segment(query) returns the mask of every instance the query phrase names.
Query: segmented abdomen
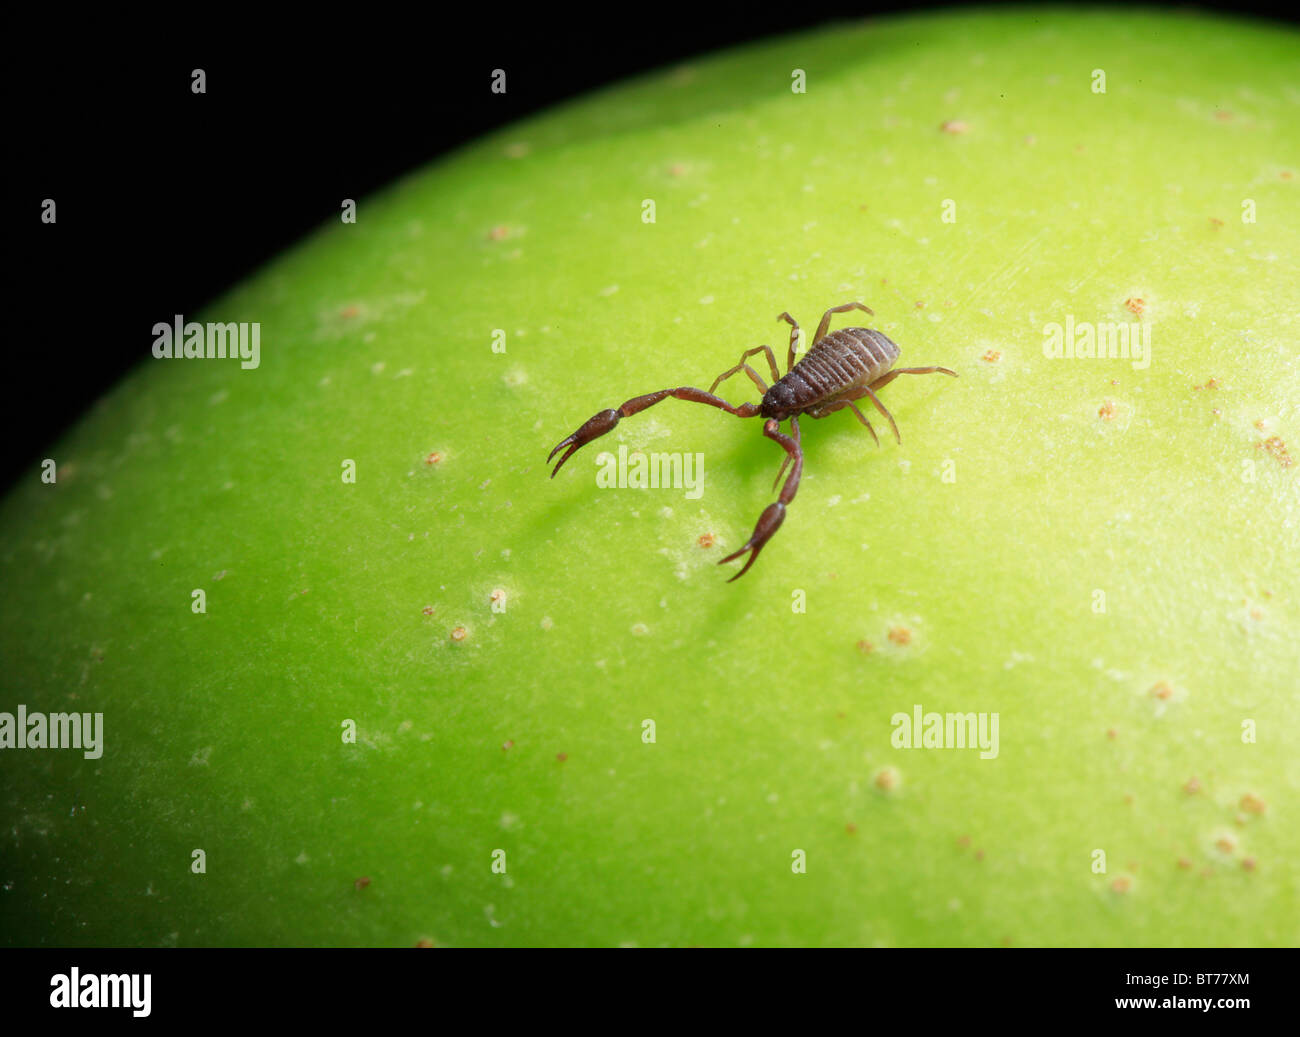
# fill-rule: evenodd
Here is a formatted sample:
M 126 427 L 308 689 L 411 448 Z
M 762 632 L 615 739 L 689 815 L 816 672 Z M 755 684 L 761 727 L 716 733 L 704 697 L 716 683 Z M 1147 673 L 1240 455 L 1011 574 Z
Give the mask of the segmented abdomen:
M 835 331 L 817 342 L 780 382 L 790 390 L 800 410 L 834 398 L 849 388 L 869 384 L 888 371 L 900 356 L 900 348 L 880 331 L 863 328 L 848 328 Z

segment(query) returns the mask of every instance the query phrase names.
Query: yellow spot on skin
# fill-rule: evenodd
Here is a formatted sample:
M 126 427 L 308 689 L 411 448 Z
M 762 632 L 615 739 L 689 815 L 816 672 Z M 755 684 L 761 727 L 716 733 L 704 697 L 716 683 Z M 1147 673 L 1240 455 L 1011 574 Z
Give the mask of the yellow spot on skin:
M 643 636 L 648 633 L 648 628 L 646 624 L 642 623 L 636 623 L 631 628 L 631 633 L 636 636 Z
M 560 752 L 555 755 L 558 762 L 565 762 L 568 758 L 568 754 L 564 752 Z
M 1132 878 L 1128 876 L 1118 876 L 1111 882 L 1111 889 L 1118 894 L 1125 894 L 1132 890 L 1133 884 Z
M 981 358 L 984 361 L 991 364 L 996 363 L 1000 360 L 1002 355 L 1001 351 L 990 349 L 985 351 Z
M 889 629 L 887 636 L 890 642 L 899 645 L 906 645 L 911 643 L 913 635 L 909 628 L 901 626 L 894 626 Z
M 513 748 L 515 744 L 513 740 L 507 739 L 502 745 L 502 751 L 508 751 Z
M 846 833 L 850 834 L 854 834 L 857 832 L 857 828 L 856 824 L 850 822 L 845 826 Z
M 497 603 L 503 603 L 506 601 L 507 595 L 505 590 L 501 588 L 495 588 L 490 595 L 490 602 L 494 604 Z
M 432 948 L 436 946 L 435 941 L 429 938 L 421 938 L 415 945 L 416 948 Z
M 965 849 L 969 847 L 971 842 L 969 835 L 962 835 L 957 840 L 957 846 L 961 849 Z
M 1209 219 L 1211 223 L 1216 229 L 1221 227 L 1224 225 L 1222 220 L 1215 217 L 1210 217 Z
M 503 240 L 507 237 L 509 232 L 507 227 L 503 225 L 499 225 L 492 228 L 487 235 L 490 240 L 497 241 Z
M 427 616 L 433 615 L 434 611 L 434 607 L 430 605 L 431 606 L 426 606 L 422 609 L 422 613 Z
M 1098 411 L 1099 418 L 1104 421 L 1110 421 L 1116 416 L 1116 407 L 1113 400 L 1105 399 Z
M 877 788 L 886 793 L 894 791 L 901 783 L 901 776 L 896 768 L 886 767 L 877 772 L 874 778 L 874 783 Z
M 1252 872 L 1256 869 L 1257 863 L 1253 857 L 1247 857 L 1242 860 L 1242 866 L 1244 870 Z
M 1215 841 L 1215 847 L 1221 852 L 1225 854 L 1232 854 L 1237 849 L 1237 840 L 1229 834 L 1225 834 L 1218 837 Z
M 1241 798 L 1239 805 L 1241 809 L 1249 813 L 1260 815 L 1266 812 L 1267 808 L 1266 802 L 1260 797 L 1253 793 L 1248 793 Z
M 426 456 L 425 465 L 434 465 L 438 464 L 443 460 L 442 456 L 439 452 L 435 451 Z
M 952 134 L 963 134 L 969 131 L 969 125 L 965 122 L 961 120 L 947 120 L 940 125 L 941 132 Z
M 857 641 L 856 646 L 858 651 L 865 655 L 873 654 L 874 650 L 874 646 L 871 641 L 864 639 Z
M 458 626 L 451 631 L 450 636 L 453 641 L 459 642 L 464 640 L 468 634 L 467 630 L 462 626 Z
M 706 532 L 698 537 L 698 546 L 703 549 L 708 549 L 714 546 L 716 539 L 715 535 L 711 532 Z
M 681 163 L 675 163 L 670 166 L 668 171 L 671 176 L 679 177 L 685 174 L 686 170 L 686 166 Z
M 985 851 L 981 848 L 976 850 L 974 854 L 974 858 L 978 861 L 983 861 L 985 857 Z
M 1166 701 L 1170 700 L 1174 694 L 1174 688 L 1166 681 L 1162 680 L 1153 685 L 1149 693 L 1153 697 Z
M 548 616 L 541 619 L 540 625 L 543 630 L 550 630 L 553 626 L 553 620 Z
M 1215 119 L 1219 121 L 1229 121 L 1233 118 L 1233 114 L 1229 111 L 1225 110 L 1217 110 L 1215 113 Z
M 352 319 L 358 316 L 360 312 L 359 308 L 355 305 L 350 305 L 343 308 L 340 312 L 340 317 L 346 319 Z
M 1183 870 L 1190 870 L 1192 866 L 1192 862 L 1186 857 L 1180 857 L 1177 862 L 1178 867 Z
M 1132 312 L 1136 315 L 1140 316 L 1145 310 L 1145 300 L 1139 297 L 1128 297 L 1125 301 L 1124 305 Z
M 1111 740 L 1115 740 L 1118 736 L 1118 732 L 1114 727 L 1108 729 L 1106 733 L 1107 737 Z
M 1183 788 L 1186 793 L 1190 795 L 1198 793 L 1201 789 L 1201 785 L 1198 779 L 1192 777 L 1184 784 Z
M 354 882 L 354 888 L 357 890 L 362 890 L 368 887 L 371 883 L 371 879 L 366 876 L 358 877 Z
M 1210 377 L 1204 384 L 1192 386 L 1194 391 L 1205 390 L 1216 390 L 1221 387 L 1221 382 L 1215 377 Z

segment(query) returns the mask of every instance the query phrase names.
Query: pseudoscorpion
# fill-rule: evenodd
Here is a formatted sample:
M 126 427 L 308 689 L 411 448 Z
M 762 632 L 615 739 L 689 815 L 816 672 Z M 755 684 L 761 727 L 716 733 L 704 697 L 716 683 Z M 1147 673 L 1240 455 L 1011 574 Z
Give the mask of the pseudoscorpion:
M 631 398 L 618 408 L 600 411 L 560 443 L 549 453 L 548 462 L 560 451 L 568 447 L 551 474 L 552 478 L 578 449 L 613 429 L 620 421 L 670 397 L 710 405 L 741 418 L 764 416 L 763 435 L 779 444 L 787 452 L 776 482 L 790 465 L 790 471 L 777 500 L 763 511 L 750 538 L 741 548 L 719 561 L 721 565 L 753 552 L 730 582 L 745 574 L 784 520 L 787 507 L 795 498 L 803 466 L 798 419 L 803 414 L 815 420 L 849 407 L 879 443 L 878 435 L 853 401 L 866 397 L 890 423 L 897 441 L 901 441 L 896 422 L 875 393 L 901 374 L 957 373 L 945 367 L 893 368 L 901 349 L 881 331 L 853 326 L 827 335 L 831 315 L 855 309 L 874 315 L 862 302 L 850 302 L 825 311 L 810 351 L 796 363 L 795 358 L 800 332 L 797 322 L 786 312 L 777 317 L 792 325 L 786 375 L 781 376 L 772 349 L 765 344 L 746 351 L 736 365 L 716 378 L 708 392 L 691 386 L 660 390 Z M 744 370 L 762 393 L 761 402 L 733 406 L 712 393 L 722 381 Z M 765 353 L 774 380 L 770 388 L 746 361 L 759 352 Z M 790 419 L 792 437 L 779 432 L 780 422 Z

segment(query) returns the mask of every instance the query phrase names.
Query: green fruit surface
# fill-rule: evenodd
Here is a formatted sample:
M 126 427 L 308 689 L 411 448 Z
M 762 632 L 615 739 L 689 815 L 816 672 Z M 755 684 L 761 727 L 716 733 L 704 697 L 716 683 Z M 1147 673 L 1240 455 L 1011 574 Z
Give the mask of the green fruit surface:
M 357 224 L 325 227 L 197 319 L 261 322 L 261 364 L 148 359 L 149 329 L 130 328 L 146 361 L 57 445 L 57 483 L 33 470 L 0 508 L 0 710 L 103 712 L 105 752 L 15 750 L 0 753 L 0 941 L 29 945 L 1295 945 L 1300 918 L 1300 453 L 1300 39 L 1290 30 L 1197 13 L 1018 11 L 913 16 L 844 25 L 745 47 L 601 92 L 491 137 L 359 204 Z M 811 334 L 825 308 L 853 299 L 876 311 L 834 318 L 881 329 L 902 347 L 901 365 L 948 365 L 960 378 L 902 376 L 882 392 L 903 442 L 876 416 L 879 449 L 849 411 L 802 424 L 805 474 L 783 527 L 742 581 L 716 561 L 742 545 L 768 502 L 782 454 L 753 421 L 671 399 L 628 420 L 549 479 L 546 452 L 593 413 L 663 386 L 708 386 L 746 350 L 767 342 L 785 362 L 788 309 Z M 617 447 L 704 455 L 704 490 L 597 487 L 597 456 Z M 891 717 L 924 711 L 998 714 L 999 750 L 895 748 Z M 1149 325 L 1152 363 L 1045 356 L 1045 324 Z M 743 373 L 718 390 L 735 404 L 758 396 Z

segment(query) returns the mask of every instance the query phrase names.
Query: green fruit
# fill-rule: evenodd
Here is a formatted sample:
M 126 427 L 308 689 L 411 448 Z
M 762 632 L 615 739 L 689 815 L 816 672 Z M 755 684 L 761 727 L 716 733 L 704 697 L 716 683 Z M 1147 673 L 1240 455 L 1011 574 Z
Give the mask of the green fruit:
M 1027 12 L 913 15 L 762 43 L 604 92 L 492 137 L 360 204 L 358 223 L 324 229 L 203 316 L 261 323 L 261 365 L 149 359 L 55 448 L 56 484 L 33 473 L 0 510 L 5 710 L 103 712 L 104 754 L 12 749 L 0 754 L 0 931 L 8 944 L 716 945 L 1272 945 L 1298 942 L 1296 683 L 1300 673 L 1298 289 L 1300 113 L 1296 33 L 1202 14 Z M 628 420 L 548 480 L 547 450 L 595 412 L 664 385 L 703 386 L 761 342 L 784 354 L 787 309 L 811 332 L 826 307 L 861 298 L 910 365 L 946 364 L 961 378 L 901 377 L 883 393 L 904 437 L 877 447 L 849 413 L 803 424 L 804 480 L 783 527 L 742 581 L 712 563 L 742 544 L 768 502 L 782 453 L 753 422 L 672 400 Z M 705 492 L 597 488 L 597 457 L 620 446 L 705 455 Z M 924 711 L 999 714 L 999 753 L 894 748 L 892 717 Z M 1045 324 L 1149 326 L 1152 362 L 1046 357 Z M 756 397 L 743 375 L 719 389 L 733 403 Z

